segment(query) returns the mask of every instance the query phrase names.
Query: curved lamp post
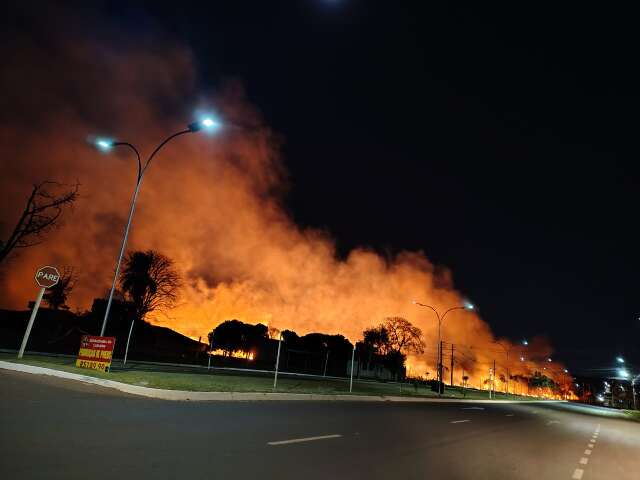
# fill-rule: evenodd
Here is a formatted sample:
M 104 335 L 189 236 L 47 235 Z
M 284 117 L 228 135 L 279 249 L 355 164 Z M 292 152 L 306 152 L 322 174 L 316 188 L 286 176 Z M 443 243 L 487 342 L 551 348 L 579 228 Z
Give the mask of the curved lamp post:
M 442 353 L 441 348 L 441 326 L 447 314 L 452 311 L 461 309 L 464 310 L 474 310 L 474 305 L 468 303 L 463 306 L 458 306 L 452 307 L 448 309 L 441 315 L 436 308 L 430 305 L 420 303 L 415 300 L 412 301 L 413 304 L 433 310 L 437 317 L 438 321 L 438 325 L 437 364 L 438 388 L 438 395 L 441 395 L 440 389 L 440 385 L 442 382 L 442 366 L 441 357 Z
M 119 275 L 121 263 L 125 251 L 131 224 L 139 191 L 143 177 L 151 162 L 158 152 L 168 143 L 176 137 L 189 133 L 194 133 L 204 129 L 214 130 L 219 128 L 221 124 L 212 118 L 208 117 L 200 121 L 189 124 L 186 129 L 177 132 L 169 136 L 156 147 L 143 165 L 140 154 L 136 147 L 130 143 L 105 139 L 98 139 L 94 144 L 104 152 L 116 146 L 124 146 L 130 149 L 135 153 L 138 164 L 138 173 L 134 191 L 131 202 L 127 223 L 125 228 L 120 250 L 103 320 L 100 336 L 104 336 L 114 293 Z M 124 361 L 126 364 L 126 357 L 133 324 L 132 322 L 127 342 Z

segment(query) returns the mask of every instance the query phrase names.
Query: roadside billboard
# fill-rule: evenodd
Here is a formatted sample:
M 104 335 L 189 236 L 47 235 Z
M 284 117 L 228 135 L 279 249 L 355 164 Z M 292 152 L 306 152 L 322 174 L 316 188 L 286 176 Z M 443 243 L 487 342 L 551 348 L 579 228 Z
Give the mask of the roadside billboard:
M 115 344 L 115 337 L 94 336 L 84 335 L 81 339 L 80 347 L 76 362 L 76 367 L 99 370 L 105 372 L 109 370 L 111 364 L 113 352 Z

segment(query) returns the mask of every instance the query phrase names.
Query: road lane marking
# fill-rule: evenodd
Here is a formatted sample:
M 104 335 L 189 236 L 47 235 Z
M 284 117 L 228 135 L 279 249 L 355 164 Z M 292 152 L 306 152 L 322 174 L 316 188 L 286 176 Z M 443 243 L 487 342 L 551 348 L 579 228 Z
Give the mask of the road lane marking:
M 589 449 L 593 449 L 594 448 L 594 444 L 593 443 L 589 443 L 588 446 Z
M 515 415 L 513 414 L 507 414 L 504 416 L 508 417 L 512 417 Z
M 546 425 L 548 426 L 554 424 L 559 424 L 560 422 L 556 420 L 549 420 Z
M 579 480 L 582 478 L 584 471 L 584 470 L 576 468 L 573 473 L 572 478 L 574 480 Z
M 464 420 L 451 421 L 450 423 L 454 424 L 461 423 L 470 422 L 470 420 L 466 419 Z
M 338 438 L 343 436 L 339 434 L 331 434 L 333 435 L 318 436 L 312 437 L 308 437 L 293 439 L 278 441 L 267 442 L 267 444 L 272 446 L 289 444 L 307 442 L 320 440 Z
M 486 408 L 482 407 L 478 407 L 474 406 L 472 407 L 464 407 L 460 410 L 483 410 Z
M 584 452 L 585 455 L 591 455 L 592 451 L 593 450 L 587 449 Z
M 585 465 L 587 464 L 589 459 L 585 457 L 582 457 L 579 462 L 581 464 Z

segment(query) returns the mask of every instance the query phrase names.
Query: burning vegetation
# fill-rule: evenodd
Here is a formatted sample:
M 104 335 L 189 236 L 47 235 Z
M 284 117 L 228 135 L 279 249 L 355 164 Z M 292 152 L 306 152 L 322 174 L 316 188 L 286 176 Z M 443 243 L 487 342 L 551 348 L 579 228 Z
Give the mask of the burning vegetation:
M 23 308 L 34 295 L 32 273 L 39 264 L 73 265 L 74 294 L 65 302 L 74 309 L 86 309 L 94 298 L 108 290 L 135 178 L 135 164 L 128 151 L 98 152 L 85 141 L 89 134 L 112 133 L 115 138 L 133 142 L 146 151 L 167 133 L 187 123 L 195 113 L 188 105 L 204 109 L 214 105 L 225 123 L 243 128 L 222 128 L 216 135 L 184 136 L 162 151 L 144 180 L 129 241 L 130 250 L 157 250 L 171 260 L 182 279 L 179 298 L 165 315 L 151 313 L 147 319 L 192 337 L 206 336 L 214 327 L 231 318 L 272 329 L 342 335 L 353 343 L 361 340 L 363 332 L 394 317 L 406 319 L 419 331 L 420 343 L 409 339 L 410 348 L 391 348 L 395 355 L 405 356 L 408 375 L 418 378 L 434 378 L 437 346 L 437 321 L 431 313 L 415 308 L 410 299 L 419 298 L 441 310 L 464 303 L 462 296 L 453 286 L 450 273 L 434 266 L 421 252 L 402 252 L 388 259 L 367 248 L 356 248 L 342 258 L 337 255 L 334 242 L 324 231 L 299 228 L 281 206 L 288 182 L 276 137 L 243 95 L 242 87 L 233 82 L 202 98 L 190 50 L 165 39 L 141 47 L 80 41 L 44 22 L 41 31 L 48 41 L 39 42 L 15 32 L 0 48 L 8 66 L 20 60 L 23 69 L 2 68 L 0 84 L 5 91 L 29 90 L 30 95 L 7 98 L 0 114 L 0 143 L 5 157 L 13 160 L 3 163 L 0 238 L 5 238 L 20 215 L 19 207 L 34 185 L 49 177 L 83 189 L 61 228 L 50 231 L 46 242 L 22 250 L 3 270 L 0 302 L 3 307 Z M 454 384 L 468 383 L 481 389 L 495 359 L 497 372 L 529 378 L 542 371 L 552 348 L 540 337 L 525 349 L 504 341 L 520 353 L 507 359 L 496 346 L 489 325 L 474 311 L 453 312 L 443 325 L 444 363 L 448 366 L 447 349 L 453 344 Z M 561 366 L 555 365 L 545 375 L 561 382 Z M 6 112 L 20 112 L 8 119 Z

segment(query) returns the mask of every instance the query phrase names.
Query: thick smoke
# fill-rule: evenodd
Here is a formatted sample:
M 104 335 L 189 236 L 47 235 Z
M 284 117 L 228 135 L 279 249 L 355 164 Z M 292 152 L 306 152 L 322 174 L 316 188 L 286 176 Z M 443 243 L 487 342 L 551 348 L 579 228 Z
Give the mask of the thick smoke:
M 157 250 L 174 259 L 186 280 L 181 305 L 166 316 L 158 315 L 152 320 L 194 337 L 203 336 L 223 320 L 231 318 L 304 332 L 342 333 L 353 341 L 359 339 L 364 328 L 380 323 L 387 316 L 403 316 L 421 328 L 428 343 L 425 355 L 410 361 L 411 374 L 434 373 L 437 324 L 433 312 L 416 307 L 410 302 L 414 298 L 443 310 L 462 303 L 462 296 L 452 288 L 448 274 L 435 273 L 433 265 L 420 253 L 406 251 L 389 260 L 367 249 L 355 249 L 344 259 L 337 259 L 333 240 L 319 230 L 297 228 L 280 204 L 287 180 L 276 138 L 246 99 L 237 83 L 232 82 L 214 94 L 202 96 L 191 51 L 179 43 L 156 37 L 127 44 L 124 39 L 99 31 L 75 39 L 42 24 L 39 38 L 11 31 L 1 48 L 5 64 L 0 75 L 3 96 L 0 115 L 2 163 L 0 218 L 4 234 L 14 223 L 31 184 L 47 179 L 81 183 L 81 198 L 61 228 L 42 245 L 24 251 L 6 268 L 0 285 L 1 307 L 24 308 L 37 292 L 31 276 L 39 264 L 74 265 L 81 275 L 71 304 L 84 310 L 109 287 L 135 177 L 135 162 L 128 150 L 99 153 L 86 142 L 90 135 L 107 133 L 136 144 L 146 153 L 167 134 L 182 128 L 195 114 L 213 107 L 228 124 L 240 125 L 214 134 L 185 135 L 172 143 L 155 160 L 144 180 L 128 248 Z M 503 366 L 506 359 L 495 344 L 489 326 L 473 313 L 457 310 L 446 319 L 443 339 L 461 346 L 456 355 L 477 385 L 495 357 Z M 531 361 L 520 362 L 512 352 L 511 372 L 527 373 L 536 368 Z M 551 352 L 543 341 L 531 350 L 541 356 Z M 459 383 L 461 374 L 457 368 L 455 381 Z

